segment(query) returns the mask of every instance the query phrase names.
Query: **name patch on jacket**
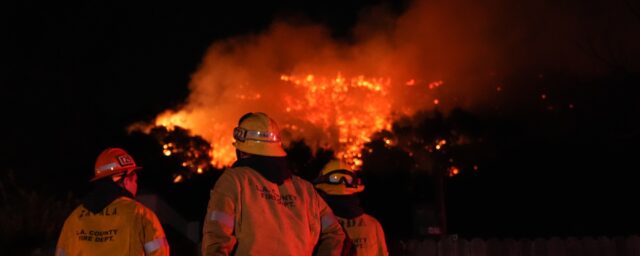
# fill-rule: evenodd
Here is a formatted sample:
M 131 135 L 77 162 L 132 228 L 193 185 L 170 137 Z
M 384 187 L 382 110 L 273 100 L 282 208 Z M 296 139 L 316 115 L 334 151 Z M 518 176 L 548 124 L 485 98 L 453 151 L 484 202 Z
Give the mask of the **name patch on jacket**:
M 91 216 L 113 216 L 117 215 L 117 207 L 111 207 L 113 208 L 105 207 L 101 212 L 93 213 L 91 211 L 84 209 L 82 209 L 78 217 L 78 218 L 82 219 L 80 218 Z
M 276 191 L 272 189 L 270 190 L 265 186 L 261 187 L 257 185 L 256 184 L 256 188 L 259 193 L 261 198 L 274 201 L 276 203 L 284 206 L 288 208 L 291 208 L 295 206 L 295 201 L 297 200 L 297 196 L 293 195 L 281 195 Z
M 346 220 L 340 219 L 337 221 L 341 224 L 340 225 L 346 228 L 359 227 L 367 226 L 366 225 L 363 218 L 356 218 L 354 219 L 348 219 Z
M 78 230 L 80 231 L 76 231 L 76 235 L 80 241 L 97 242 L 107 242 L 114 241 L 114 237 L 117 236 L 118 231 L 117 229 L 105 230 L 90 230 L 86 231 L 83 229 Z
M 352 241 L 356 248 L 360 249 L 365 248 L 365 246 L 367 242 L 367 238 L 365 237 L 361 238 L 356 238 L 352 239 Z

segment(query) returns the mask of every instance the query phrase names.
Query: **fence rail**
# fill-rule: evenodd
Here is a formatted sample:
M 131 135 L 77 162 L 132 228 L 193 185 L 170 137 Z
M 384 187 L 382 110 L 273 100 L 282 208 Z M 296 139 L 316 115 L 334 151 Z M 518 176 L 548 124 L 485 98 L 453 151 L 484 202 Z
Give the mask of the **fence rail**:
M 441 240 L 413 240 L 403 243 L 403 255 L 442 256 L 640 256 L 640 236 L 633 235 L 626 237 L 585 237 L 577 238 L 573 237 L 565 238 L 535 239 L 531 240 L 525 239 L 521 240 L 509 239 L 458 239 L 455 237 L 451 237 Z

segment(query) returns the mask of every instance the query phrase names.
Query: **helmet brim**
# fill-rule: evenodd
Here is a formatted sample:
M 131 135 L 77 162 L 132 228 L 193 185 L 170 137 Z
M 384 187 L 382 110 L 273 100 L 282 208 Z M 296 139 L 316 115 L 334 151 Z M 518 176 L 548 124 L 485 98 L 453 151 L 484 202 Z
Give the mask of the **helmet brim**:
M 102 179 L 107 177 L 111 177 L 118 174 L 125 173 L 129 174 L 129 173 L 143 169 L 143 167 L 139 166 L 137 166 L 137 167 L 125 169 L 119 169 L 103 172 L 93 177 L 90 181 L 91 182 Z
M 243 152 L 252 154 L 257 155 L 277 157 L 283 157 L 288 155 L 283 149 L 281 143 L 255 141 L 251 140 L 248 140 L 243 142 L 237 141 L 233 143 L 234 147 L 239 150 Z

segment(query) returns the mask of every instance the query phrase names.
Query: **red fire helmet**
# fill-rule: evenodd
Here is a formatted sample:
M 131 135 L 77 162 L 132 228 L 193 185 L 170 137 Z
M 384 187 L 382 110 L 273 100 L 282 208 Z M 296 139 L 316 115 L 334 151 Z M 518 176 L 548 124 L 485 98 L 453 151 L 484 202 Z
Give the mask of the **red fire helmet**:
M 124 150 L 120 148 L 107 148 L 100 153 L 96 160 L 95 165 L 95 174 L 91 181 L 94 181 L 103 178 L 108 177 L 126 172 L 127 174 L 137 170 L 142 169 L 142 167 L 137 166 L 133 158 Z

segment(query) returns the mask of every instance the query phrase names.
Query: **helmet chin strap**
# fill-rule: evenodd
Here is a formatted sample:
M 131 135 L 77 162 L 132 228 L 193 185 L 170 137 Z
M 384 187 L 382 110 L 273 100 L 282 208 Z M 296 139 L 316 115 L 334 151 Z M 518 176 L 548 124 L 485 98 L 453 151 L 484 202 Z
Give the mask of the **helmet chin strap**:
M 122 172 L 124 173 L 112 176 L 112 180 L 118 184 L 122 184 L 124 180 L 127 173 L 126 172 Z
M 130 179 L 129 175 L 135 175 L 134 172 L 124 172 L 124 173 L 112 176 L 113 181 L 120 187 L 121 187 L 129 192 L 134 196 L 135 196 L 137 191 L 131 191 L 134 190 L 130 187 L 132 182 L 136 182 L 134 181 L 130 181 Z
M 241 159 L 248 158 L 252 155 L 247 153 L 236 149 L 236 156 L 238 160 Z

